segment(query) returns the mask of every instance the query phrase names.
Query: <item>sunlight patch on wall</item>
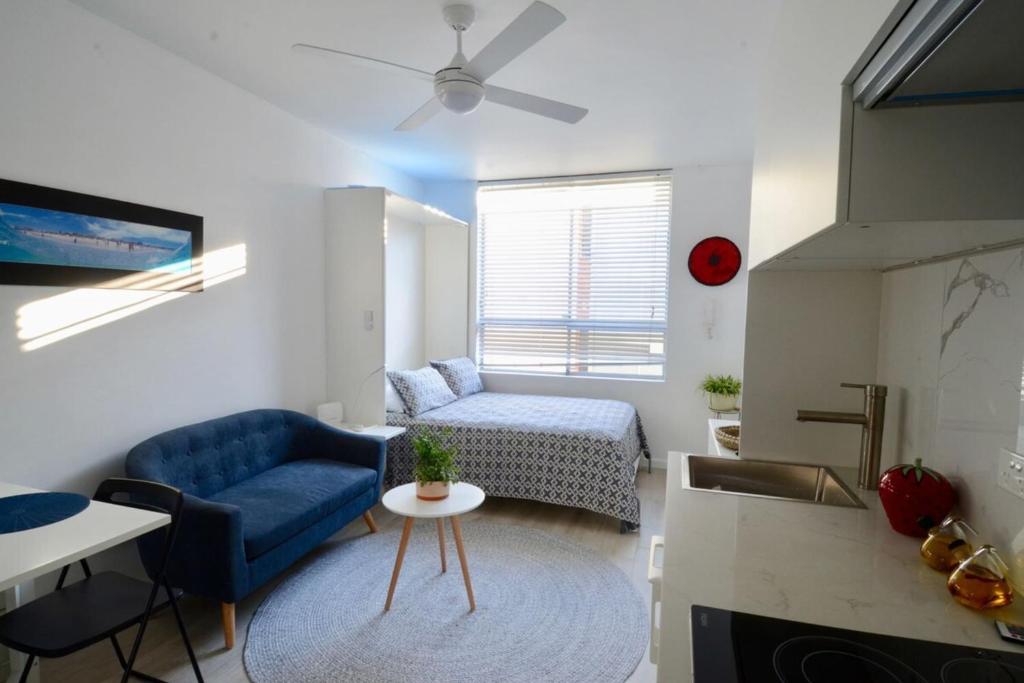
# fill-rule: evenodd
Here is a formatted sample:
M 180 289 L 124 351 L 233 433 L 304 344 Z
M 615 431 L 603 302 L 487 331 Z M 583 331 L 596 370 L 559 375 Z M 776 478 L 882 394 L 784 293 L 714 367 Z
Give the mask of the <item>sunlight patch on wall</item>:
M 193 274 L 157 273 L 133 274 L 104 284 L 104 289 L 77 289 L 26 304 L 18 310 L 16 323 L 22 351 L 32 351 L 184 296 L 203 296 L 181 291 L 153 291 L 137 287 L 158 287 L 169 289 L 187 286 L 197 276 Z M 247 261 L 245 243 L 206 252 L 194 265 L 193 271 L 202 273 L 204 289 L 245 274 Z

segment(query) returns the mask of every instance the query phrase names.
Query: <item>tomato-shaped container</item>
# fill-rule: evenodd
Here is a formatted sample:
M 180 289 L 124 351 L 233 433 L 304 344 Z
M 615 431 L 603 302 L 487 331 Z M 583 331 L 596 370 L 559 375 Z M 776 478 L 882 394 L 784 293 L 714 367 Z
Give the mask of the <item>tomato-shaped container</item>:
M 898 465 L 886 471 L 879 482 L 879 495 L 890 524 L 895 531 L 909 536 L 926 537 L 929 529 L 943 520 L 953 508 L 957 498 L 955 489 L 943 475 L 921 465 L 921 459 L 916 459 L 913 465 Z

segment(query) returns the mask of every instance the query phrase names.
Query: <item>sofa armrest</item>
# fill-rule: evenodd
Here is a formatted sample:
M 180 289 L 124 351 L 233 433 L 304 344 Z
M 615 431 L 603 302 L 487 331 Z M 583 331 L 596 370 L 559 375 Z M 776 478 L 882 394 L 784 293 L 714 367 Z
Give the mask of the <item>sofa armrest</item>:
M 377 478 L 375 499 L 380 497 L 386 463 L 386 442 L 382 439 L 356 434 L 338 429 L 319 422 L 313 429 L 310 447 L 304 457 L 325 457 L 365 467 L 377 471 Z
M 237 506 L 214 502 L 185 494 L 178 531 L 168 564 L 168 579 L 171 584 L 189 593 L 233 604 L 249 592 L 249 574 L 245 554 L 241 511 Z

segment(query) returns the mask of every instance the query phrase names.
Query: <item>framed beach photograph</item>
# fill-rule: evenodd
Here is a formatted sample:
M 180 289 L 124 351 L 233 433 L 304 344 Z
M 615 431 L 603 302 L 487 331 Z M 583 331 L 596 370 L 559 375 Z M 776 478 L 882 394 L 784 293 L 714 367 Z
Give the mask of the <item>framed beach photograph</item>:
M 0 179 L 0 284 L 84 287 L 202 292 L 203 217 L 185 213 Z

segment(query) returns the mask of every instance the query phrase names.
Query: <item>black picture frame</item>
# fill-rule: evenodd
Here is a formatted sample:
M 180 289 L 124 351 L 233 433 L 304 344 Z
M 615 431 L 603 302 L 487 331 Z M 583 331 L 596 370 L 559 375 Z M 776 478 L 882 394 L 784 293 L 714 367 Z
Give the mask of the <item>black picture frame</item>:
M 203 217 L 191 214 L 9 180 L 0 179 L 0 203 L 35 209 L 40 209 L 184 231 L 191 233 L 191 263 L 188 273 L 169 273 L 152 270 L 137 270 L 69 265 L 55 265 L 4 260 L 0 255 L 0 285 L 23 285 L 195 292 L 203 291 L 202 257 L 203 253 Z

